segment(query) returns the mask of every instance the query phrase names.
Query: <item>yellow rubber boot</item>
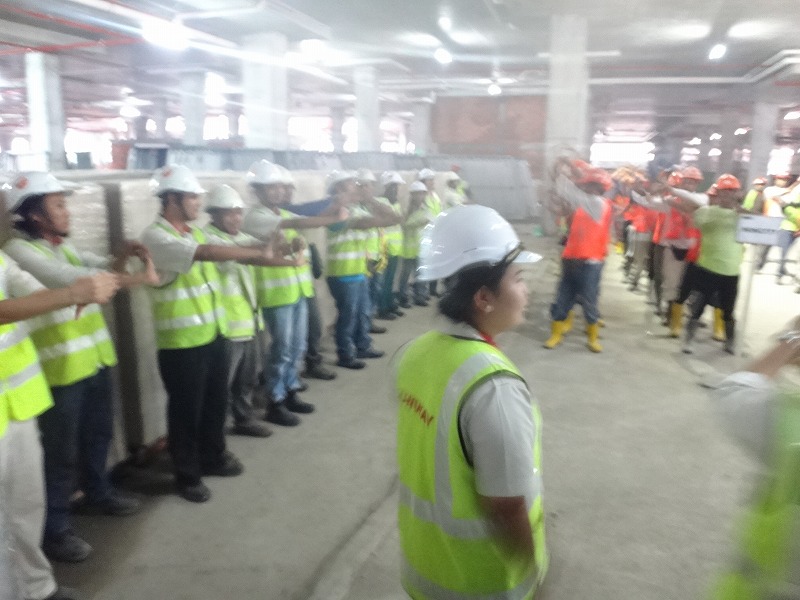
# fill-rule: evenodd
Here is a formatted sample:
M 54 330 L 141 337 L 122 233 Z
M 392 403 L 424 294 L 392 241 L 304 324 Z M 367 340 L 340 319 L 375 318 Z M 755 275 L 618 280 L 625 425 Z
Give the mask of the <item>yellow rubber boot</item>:
M 574 321 L 574 310 L 570 310 L 565 321 L 563 321 L 564 326 L 563 330 L 563 334 L 567 334 L 572 330 Z
M 682 327 L 683 305 L 673 301 L 670 305 L 670 312 L 669 329 L 670 337 L 675 338 L 680 337 Z
M 624 252 L 624 246 L 623 242 L 616 242 L 615 246 L 615 250 L 618 255 L 622 255 Z
M 544 343 L 544 347 L 548 349 L 552 349 L 559 345 L 563 340 L 563 335 L 565 331 L 565 327 L 566 321 L 553 321 L 551 325 L 551 337 Z
M 588 337 L 587 345 L 589 349 L 593 352 L 598 353 L 602 352 L 603 349 L 598 340 L 599 336 L 599 325 L 597 323 L 587 326 L 587 339 Z
M 726 333 L 725 326 L 725 322 L 723 318 L 723 311 L 719 308 L 714 308 L 714 322 L 712 339 L 716 341 L 725 342 L 727 338 Z

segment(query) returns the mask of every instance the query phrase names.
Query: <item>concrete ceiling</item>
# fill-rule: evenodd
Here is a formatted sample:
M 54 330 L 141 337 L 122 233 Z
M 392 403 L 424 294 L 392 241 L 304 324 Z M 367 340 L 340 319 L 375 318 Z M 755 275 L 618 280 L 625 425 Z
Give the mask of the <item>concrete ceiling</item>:
M 405 0 L 294 0 L 286 3 L 267 0 L 52 0 L 45 5 L 37 0 L 0 0 L 0 89 L 4 89 L 0 113 L 6 125 L 24 121 L 24 51 L 33 47 L 61 54 L 68 114 L 73 117 L 114 116 L 127 88 L 143 99 L 165 98 L 171 110 L 176 112 L 181 73 L 187 70 L 218 70 L 232 86 L 232 100 L 237 100 L 241 60 L 195 48 L 177 53 L 150 45 L 140 38 L 141 14 L 168 20 L 180 19 L 207 48 L 217 45 L 238 46 L 250 35 L 270 31 L 285 32 L 295 53 L 303 39 L 326 39 L 319 61 L 308 64 L 338 77 L 339 84 L 297 71 L 290 72 L 290 86 L 297 104 L 319 111 L 332 103 L 346 103 L 352 91 L 352 70 L 355 65 L 372 64 L 378 69 L 382 96 L 395 107 L 434 94 L 484 94 L 491 77 L 509 78 L 504 93 L 541 93 L 547 84 L 549 37 L 551 15 L 573 12 L 588 17 L 594 125 L 599 129 L 635 132 L 669 129 L 678 135 L 686 135 L 704 119 L 711 128 L 724 112 L 749 125 L 749 105 L 758 94 L 780 94 L 787 106 L 800 103 L 796 78 L 789 69 L 777 72 L 779 86 L 772 82 L 755 86 L 761 65 L 782 50 L 797 47 L 800 16 L 796 0 L 594 0 Z M 720 61 L 707 60 L 709 48 L 716 43 L 726 43 L 729 51 Z M 447 47 L 455 61 L 442 66 L 432 58 L 435 48 Z M 226 9 L 225 15 L 205 12 Z

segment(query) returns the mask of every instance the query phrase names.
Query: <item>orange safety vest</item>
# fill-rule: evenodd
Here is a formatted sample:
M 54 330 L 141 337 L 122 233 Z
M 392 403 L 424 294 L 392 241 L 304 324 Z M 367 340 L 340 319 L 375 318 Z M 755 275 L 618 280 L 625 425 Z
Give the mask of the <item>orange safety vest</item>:
M 686 258 L 687 262 L 691 263 L 695 263 L 699 257 L 702 240 L 702 235 L 699 229 L 698 229 L 690 225 L 687 230 L 687 238 L 694 240 L 694 243 L 688 251 Z
M 657 218 L 657 213 L 643 206 L 637 206 L 633 212 L 633 217 L 632 222 L 634 229 L 637 233 L 645 233 L 652 232 L 655 227 Z
M 563 259 L 595 260 L 601 261 L 605 259 L 609 242 L 612 217 L 612 210 L 611 203 L 605 199 L 602 215 L 599 221 L 595 221 L 581 207 L 575 211 L 566 245 L 562 254 Z
M 690 224 L 690 217 L 672 207 L 666 217 L 664 232 L 664 239 L 669 240 L 678 240 L 688 238 L 688 231 Z
M 656 221 L 653 233 L 653 243 L 657 245 L 661 243 L 664 231 L 665 221 L 666 223 L 666 217 L 665 213 L 657 213 Z

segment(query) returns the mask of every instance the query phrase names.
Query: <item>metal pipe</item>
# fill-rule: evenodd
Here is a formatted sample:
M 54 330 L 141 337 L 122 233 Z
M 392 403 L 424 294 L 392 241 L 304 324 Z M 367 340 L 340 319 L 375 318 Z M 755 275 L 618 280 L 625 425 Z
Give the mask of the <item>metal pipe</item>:
M 115 37 L 111 39 L 95 40 L 88 40 L 85 42 L 75 42 L 67 44 L 55 44 L 35 46 L 27 46 L 5 42 L 0 42 L 0 44 L 14 46 L 13 50 L 0 51 L 0 56 L 7 56 L 23 54 L 34 52 L 43 52 L 48 53 L 61 52 L 70 50 L 100 47 L 107 47 L 139 43 L 141 40 L 137 38 L 125 36 L 123 37 Z

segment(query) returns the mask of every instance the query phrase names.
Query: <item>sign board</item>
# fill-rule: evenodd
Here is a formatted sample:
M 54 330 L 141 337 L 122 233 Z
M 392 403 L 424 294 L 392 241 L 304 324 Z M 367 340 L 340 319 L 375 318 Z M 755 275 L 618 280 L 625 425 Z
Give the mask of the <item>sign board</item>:
M 741 243 L 771 246 L 778 245 L 778 234 L 783 217 L 776 217 L 742 214 L 739 218 L 736 240 Z

